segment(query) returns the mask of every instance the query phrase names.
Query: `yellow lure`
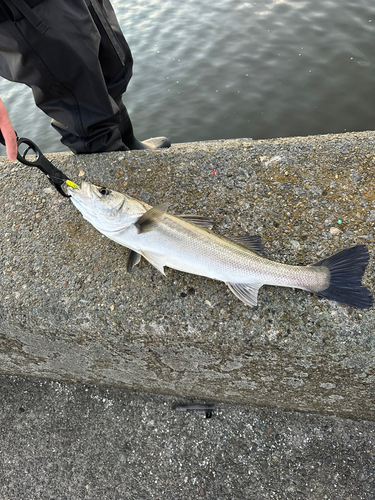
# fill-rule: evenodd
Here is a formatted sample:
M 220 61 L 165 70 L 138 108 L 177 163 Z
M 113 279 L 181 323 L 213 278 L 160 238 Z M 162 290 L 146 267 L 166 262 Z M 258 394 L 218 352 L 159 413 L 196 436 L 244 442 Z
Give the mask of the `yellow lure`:
M 66 184 L 67 184 L 74 189 L 80 189 L 80 187 L 76 184 L 73 182 L 69 180 L 66 180 Z

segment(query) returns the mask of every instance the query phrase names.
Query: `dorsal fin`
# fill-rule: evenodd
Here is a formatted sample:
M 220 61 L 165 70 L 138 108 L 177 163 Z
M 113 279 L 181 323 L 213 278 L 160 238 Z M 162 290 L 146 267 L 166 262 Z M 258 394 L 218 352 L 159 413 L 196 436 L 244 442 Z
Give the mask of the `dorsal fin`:
M 260 236 L 258 235 L 245 235 L 243 236 L 237 236 L 235 237 L 231 236 L 230 239 L 235 242 L 243 246 L 249 250 L 263 257 L 266 257 L 266 252 Z
M 215 221 L 212 219 L 208 217 L 198 215 L 186 214 L 181 214 L 183 215 L 179 215 L 179 217 L 190 222 L 207 229 L 211 229 L 215 225 Z
M 163 203 L 151 208 L 147 211 L 139 218 L 135 224 L 139 234 L 148 232 L 154 229 L 163 219 L 165 215 L 168 208 L 169 203 Z

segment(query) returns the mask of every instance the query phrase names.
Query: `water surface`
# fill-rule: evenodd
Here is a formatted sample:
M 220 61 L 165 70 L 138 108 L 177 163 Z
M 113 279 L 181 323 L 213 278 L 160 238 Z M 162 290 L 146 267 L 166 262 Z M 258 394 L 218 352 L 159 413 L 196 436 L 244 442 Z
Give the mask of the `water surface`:
M 134 75 L 124 99 L 131 115 L 137 136 L 142 139 L 157 135 L 167 135 L 175 142 L 244 137 L 261 138 L 330 133 L 374 129 L 375 89 L 375 3 L 369 0 L 266 0 L 247 2 L 233 0 L 193 1 L 114 0 L 113 4 L 135 60 Z M 34 104 L 30 90 L 24 86 L 0 80 L 0 94 L 5 102 L 15 128 L 19 134 L 33 139 L 45 152 L 66 151 L 57 134 L 49 125 L 50 120 Z

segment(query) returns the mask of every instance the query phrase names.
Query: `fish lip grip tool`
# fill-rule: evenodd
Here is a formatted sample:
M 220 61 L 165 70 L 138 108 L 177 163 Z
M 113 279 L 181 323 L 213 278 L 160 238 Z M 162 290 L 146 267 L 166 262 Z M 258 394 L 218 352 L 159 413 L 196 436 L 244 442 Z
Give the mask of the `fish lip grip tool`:
M 31 140 L 23 137 L 19 138 L 16 132 L 17 140 L 17 160 L 21 162 L 22 164 L 38 168 L 44 173 L 52 184 L 63 197 L 71 197 L 63 191 L 62 186 L 69 178 L 50 162 L 43 154 L 38 146 Z M 0 130 L 0 142 L 5 146 L 5 141 Z M 26 158 L 31 156 L 33 155 L 35 159 Z

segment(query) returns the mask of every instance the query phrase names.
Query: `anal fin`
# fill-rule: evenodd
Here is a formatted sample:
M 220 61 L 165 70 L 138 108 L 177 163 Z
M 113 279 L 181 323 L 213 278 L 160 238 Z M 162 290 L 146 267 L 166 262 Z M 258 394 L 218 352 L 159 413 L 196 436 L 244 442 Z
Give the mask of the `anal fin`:
M 247 305 L 252 306 L 257 306 L 257 297 L 259 289 L 264 283 L 254 283 L 250 284 L 238 283 L 232 283 L 226 282 L 226 284 L 233 294 L 243 302 Z

